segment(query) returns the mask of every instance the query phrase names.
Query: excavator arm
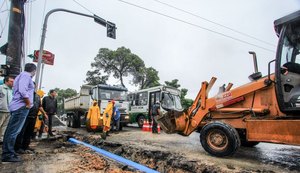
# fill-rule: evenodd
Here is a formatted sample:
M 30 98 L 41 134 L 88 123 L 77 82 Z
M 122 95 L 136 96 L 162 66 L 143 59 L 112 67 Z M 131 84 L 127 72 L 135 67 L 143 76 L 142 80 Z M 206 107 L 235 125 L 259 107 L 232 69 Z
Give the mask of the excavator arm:
M 244 101 L 245 97 L 244 96 L 248 94 L 253 93 L 259 90 L 269 86 L 265 81 L 267 79 L 263 78 L 258 80 L 237 88 L 230 90 L 232 86 L 230 82 L 224 91 L 218 95 L 214 97 L 208 98 L 208 94 L 217 79 L 213 76 L 208 84 L 208 82 L 202 82 L 201 88 L 198 94 L 191 107 L 186 111 L 182 111 L 170 110 L 166 113 L 157 117 L 158 122 L 166 133 L 178 133 L 185 136 L 189 135 L 199 127 L 199 125 L 210 112 L 218 111 L 221 112 L 245 112 L 264 113 L 269 111 L 265 107 L 257 108 L 250 107 L 238 108 L 234 108 L 228 107 L 233 104 Z M 274 74 L 269 77 L 274 81 Z
M 217 78 L 213 77 L 212 78 L 209 83 L 205 81 L 206 82 L 202 82 L 201 88 L 197 96 L 192 105 L 186 112 L 182 112 L 174 111 L 172 110 L 163 115 L 160 115 L 157 119 L 163 129 L 166 133 L 178 133 L 182 135 L 186 136 L 190 134 L 197 129 L 198 125 L 202 121 L 206 114 L 210 111 L 209 108 L 214 106 L 215 102 L 210 101 L 210 99 L 207 99 L 210 90 L 214 84 Z

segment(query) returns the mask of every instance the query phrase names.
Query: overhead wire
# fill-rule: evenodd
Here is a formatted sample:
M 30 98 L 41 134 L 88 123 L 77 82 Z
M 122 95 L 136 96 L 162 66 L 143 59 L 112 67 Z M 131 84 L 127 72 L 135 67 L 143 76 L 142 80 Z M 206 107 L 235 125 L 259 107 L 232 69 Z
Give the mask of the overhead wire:
M 31 1 L 29 7 L 29 11 L 30 9 L 29 14 L 30 18 L 29 25 L 29 35 L 28 33 L 29 38 L 31 38 L 32 24 L 32 2 L 36 1 L 34 0 L 35 1 Z M 31 49 L 31 39 L 29 39 L 29 47 L 28 48 L 30 52 Z
M 273 44 L 260 39 L 243 32 L 237 30 L 232 28 L 216 22 L 209 19 L 205 18 L 193 13 L 183 9 L 177 7 L 167 3 L 163 2 L 159 0 L 152 0 L 156 2 L 164 5 L 177 10 L 193 16 L 197 18 L 199 18 L 205 21 L 212 23 L 216 25 L 227 29 L 237 33 L 244 36 L 251 38 L 255 40 L 275 47 L 276 45 Z
M 47 0 L 44 0 L 44 3 L 42 17 L 41 28 L 42 28 L 40 32 L 40 36 L 42 34 L 43 26 L 45 15 L 46 8 L 47 4 Z
M 199 25 L 174 17 L 160 12 L 143 7 L 123 0 L 116 0 L 118 1 L 134 7 L 142 9 L 149 12 L 157 14 L 176 21 L 190 25 L 204 30 L 211 32 L 215 34 L 220 35 L 224 37 L 226 37 L 239 42 L 253 46 L 267 51 L 275 53 L 275 51 L 258 45 L 242 40 L 238 38 L 236 38 L 232 36 L 224 34 L 220 32 L 216 31 L 213 30 Z
M 78 1 L 74 0 L 72 1 L 74 2 L 80 6 L 87 11 L 92 14 L 96 14 L 94 13 L 86 7 L 79 3 Z

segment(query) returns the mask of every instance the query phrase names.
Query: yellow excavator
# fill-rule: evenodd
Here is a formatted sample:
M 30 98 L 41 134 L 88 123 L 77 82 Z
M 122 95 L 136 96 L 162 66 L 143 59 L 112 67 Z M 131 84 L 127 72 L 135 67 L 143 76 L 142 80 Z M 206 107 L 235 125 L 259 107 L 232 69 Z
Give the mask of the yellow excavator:
M 241 145 L 251 147 L 256 145 L 260 142 L 267 142 L 296 145 L 300 145 L 300 44 L 300 10 L 274 21 L 274 25 L 276 33 L 279 38 L 276 54 L 276 58 L 268 63 L 268 74 L 264 77 L 258 72 L 256 56 L 255 52 L 248 52 L 253 55 L 255 72 L 249 76 L 251 82 L 233 89 L 231 82 L 225 87 L 214 97 L 208 98 L 208 94 L 217 79 L 214 77 L 208 82 L 203 82 L 199 92 L 191 107 L 186 112 L 176 108 L 176 102 L 170 108 L 169 104 L 164 104 L 166 96 L 162 97 L 161 102 L 162 108 L 167 110 L 167 113 L 159 115 L 156 119 L 166 133 L 176 133 L 187 136 L 196 130 L 200 130 L 200 141 L 202 146 L 209 154 L 219 157 L 228 156 L 234 154 Z M 270 73 L 271 63 L 275 63 L 275 73 Z

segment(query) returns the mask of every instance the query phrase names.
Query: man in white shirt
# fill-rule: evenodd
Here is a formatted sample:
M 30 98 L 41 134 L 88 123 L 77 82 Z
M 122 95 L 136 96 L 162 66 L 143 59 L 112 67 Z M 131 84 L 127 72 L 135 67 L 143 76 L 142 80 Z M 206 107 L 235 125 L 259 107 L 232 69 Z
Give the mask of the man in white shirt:
M 4 80 L 4 84 L 2 85 L 0 85 L 0 142 L 4 141 L 3 140 L 4 133 L 7 126 L 10 114 L 9 109 L 9 103 L 11 102 L 12 98 L 12 90 L 14 79 L 15 78 L 9 77 L 5 77 Z

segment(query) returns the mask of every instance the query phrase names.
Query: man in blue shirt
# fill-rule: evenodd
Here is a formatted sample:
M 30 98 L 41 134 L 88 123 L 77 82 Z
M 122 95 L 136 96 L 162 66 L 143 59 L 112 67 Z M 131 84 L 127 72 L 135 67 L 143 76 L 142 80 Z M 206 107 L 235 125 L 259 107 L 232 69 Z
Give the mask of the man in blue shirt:
M 11 115 L 4 136 L 2 150 L 2 162 L 20 162 L 21 160 L 16 154 L 14 149 L 15 143 L 17 136 L 21 131 L 24 124 L 30 108 L 33 106 L 34 84 L 32 78 L 36 72 L 36 65 L 32 63 L 27 63 L 25 66 L 25 71 L 19 74 L 16 78 L 14 82 L 13 98 L 9 106 L 10 113 Z
M 112 125 L 111 129 L 112 127 L 112 131 L 118 132 L 120 128 L 120 112 L 118 108 L 118 105 L 115 105 L 113 109 L 113 115 L 112 119 L 113 119 Z

